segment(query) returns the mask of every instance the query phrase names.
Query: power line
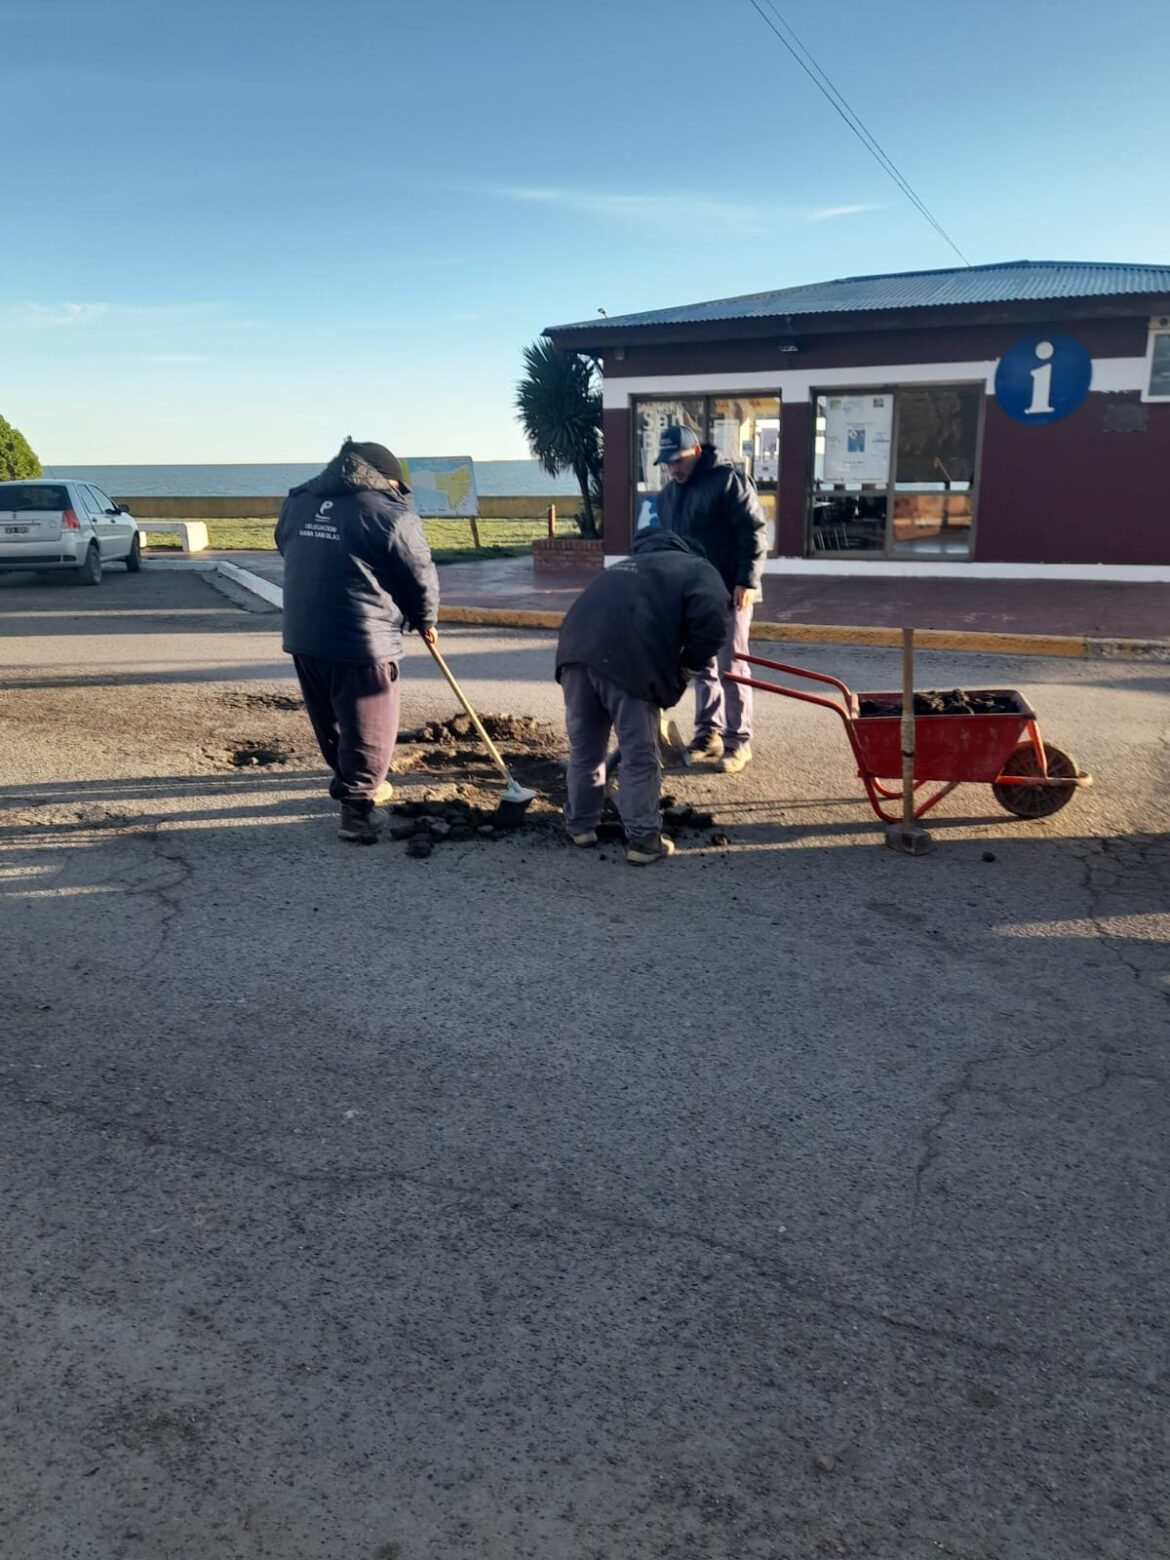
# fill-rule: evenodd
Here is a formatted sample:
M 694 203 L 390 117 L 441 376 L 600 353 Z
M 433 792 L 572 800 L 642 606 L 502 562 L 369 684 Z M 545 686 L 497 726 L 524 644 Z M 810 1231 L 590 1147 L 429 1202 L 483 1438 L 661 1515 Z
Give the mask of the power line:
M 971 263 L 928 208 L 827 75 L 771 0 L 763 0 L 776 20 L 767 14 L 758 0 L 749 0 L 749 3 L 841 118 L 934 230 L 967 266 Z

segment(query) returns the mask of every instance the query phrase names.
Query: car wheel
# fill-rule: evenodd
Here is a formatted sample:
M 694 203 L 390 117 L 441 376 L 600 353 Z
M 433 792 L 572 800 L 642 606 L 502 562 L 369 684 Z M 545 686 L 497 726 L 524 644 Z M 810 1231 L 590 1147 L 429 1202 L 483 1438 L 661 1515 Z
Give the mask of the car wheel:
M 97 586 L 102 580 L 102 564 L 99 549 L 97 543 L 90 543 L 84 561 L 78 568 L 77 581 L 80 585 Z
M 125 560 L 127 572 L 139 572 L 141 568 L 141 554 L 140 537 L 137 533 L 133 539 L 131 548 Z

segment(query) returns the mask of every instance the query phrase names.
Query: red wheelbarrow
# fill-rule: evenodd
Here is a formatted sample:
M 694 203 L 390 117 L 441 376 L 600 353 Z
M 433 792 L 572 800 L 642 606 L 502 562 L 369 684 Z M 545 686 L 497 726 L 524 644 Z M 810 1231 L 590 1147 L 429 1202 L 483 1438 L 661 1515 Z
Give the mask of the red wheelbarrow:
M 1036 819 L 1050 816 L 1068 804 L 1077 789 L 1093 783 L 1069 755 L 1042 740 L 1034 711 L 1015 690 L 982 689 L 951 695 L 915 694 L 916 712 L 922 700 L 929 710 L 915 716 L 914 793 L 929 785 L 939 786 L 914 807 L 914 817 L 919 819 L 961 783 L 988 783 L 999 806 L 1019 818 Z M 742 656 L 743 662 L 835 688 L 840 699 L 735 674 L 726 674 L 729 681 L 833 710 L 841 719 L 872 809 L 885 823 L 900 823 L 902 790 L 881 783 L 901 778 L 902 766 L 900 733 L 902 702 L 901 692 L 854 693 L 837 678 L 753 656 Z M 897 802 L 900 810 L 892 815 L 882 807 L 882 800 Z M 947 700 L 965 707 L 947 711 Z M 932 700 L 940 712 L 929 712 Z

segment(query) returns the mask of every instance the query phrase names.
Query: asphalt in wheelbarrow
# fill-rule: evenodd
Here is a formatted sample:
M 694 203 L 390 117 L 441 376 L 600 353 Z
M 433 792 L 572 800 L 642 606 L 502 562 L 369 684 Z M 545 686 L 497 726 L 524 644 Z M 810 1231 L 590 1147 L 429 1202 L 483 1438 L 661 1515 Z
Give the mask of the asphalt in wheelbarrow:
M 916 691 L 914 697 L 914 711 L 916 715 L 997 715 L 1022 713 L 1020 695 L 1012 690 L 982 690 L 970 691 L 958 688 L 947 691 Z M 860 695 L 858 709 L 859 718 L 901 717 L 902 701 L 899 695 L 866 696 Z

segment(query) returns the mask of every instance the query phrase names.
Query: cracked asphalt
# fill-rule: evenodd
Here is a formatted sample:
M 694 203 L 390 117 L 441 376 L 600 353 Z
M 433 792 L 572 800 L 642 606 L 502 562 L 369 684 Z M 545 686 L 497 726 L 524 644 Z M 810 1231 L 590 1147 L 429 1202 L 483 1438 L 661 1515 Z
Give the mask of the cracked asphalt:
M 90 589 L 0 580 L 0 1327 L 0 1553 L 16 1560 L 522 1560 L 1151 1560 L 1170 1555 L 1167 1440 L 1168 665 L 922 656 L 918 686 L 1019 686 L 1097 783 L 1047 824 L 1012 822 L 981 787 L 962 787 L 938 809 L 933 855 L 912 861 L 884 849 L 831 715 L 760 696 L 758 759 L 741 777 L 670 777 L 676 795 L 713 807 L 731 848 L 690 847 L 649 872 L 533 836 L 437 850 L 428 861 L 341 845 L 271 614 L 244 610 L 193 574 L 147 571 Z M 558 719 L 549 637 L 462 629 L 443 642 L 481 707 Z M 866 689 L 897 686 L 894 653 L 785 647 L 792 658 Z M 404 668 L 404 722 L 448 715 L 452 697 L 416 651 Z M 286 764 L 240 771 L 226 756 L 249 740 L 283 746 Z

